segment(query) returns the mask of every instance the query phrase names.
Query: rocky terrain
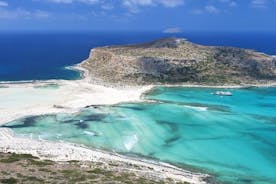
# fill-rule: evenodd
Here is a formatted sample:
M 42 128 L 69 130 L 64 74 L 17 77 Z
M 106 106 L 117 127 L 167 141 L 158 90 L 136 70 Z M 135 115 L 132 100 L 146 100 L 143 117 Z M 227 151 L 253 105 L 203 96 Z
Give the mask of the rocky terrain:
M 96 48 L 92 50 L 88 59 L 80 65 L 89 71 L 92 79 L 96 81 L 115 84 L 141 85 L 148 84 L 201 84 L 210 85 L 233 84 L 241 85 L 244 84 L 266 84 L 276 81 L 276 61 L 275 57 L 251 50 L 230 47 L 212 46 L 205 46 L 192 43 L 184 39 L 172 38 L 166 38 L 147 43 L 131 45 L 115 46 L 111 46 Z

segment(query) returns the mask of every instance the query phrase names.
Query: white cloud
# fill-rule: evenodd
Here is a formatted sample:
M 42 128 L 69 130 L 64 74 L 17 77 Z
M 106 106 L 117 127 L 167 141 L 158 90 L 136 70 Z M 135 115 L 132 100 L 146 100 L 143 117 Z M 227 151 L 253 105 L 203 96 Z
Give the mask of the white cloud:
M 4 1 L 0 1 L 0 7 L 4 7 L 8 6 L 8 3 Z
M 18 19 L 18 18 L 22 19 L 39 18 L 47 18 L 51 15 L 48 12 L 40 10 L 36 10 L 30 11 L 18 8 L 19 9 L 9 10 L 5 9 L 1 9 L 0 14 L 0 19 Z
M 204 7 L 205 11 L 207 11 L 209 13 L 216 14 L 220 12 L 219 9 L 212 5 L 208 5 Z
M 99 2 L 99 0 L 47 0 L 54 3 L 55 3 L 70 4 L 76 2 L 84 3 L 89 4 L 94 4 Z
M 121 4 L 127 7 L 140 6 L 146 6 L 159 5 L 157 4 L 162 5 L 166 7 L 174 7 L 179 6 L 184 4 L 184 0 L 118 0 Z M 70 4 L 75 2 L 79 2 L 88 4 L 105 3 L 111 3 L 107 0 L 101 0 L 103 1 L 97 0 L 47 0 L 50 2 L 57 3 Z
M 105 10 L 110 10 L 114 9 L 114 6 L 111 4 L 103 4 L 102 3 L 101 8 Z
M 154 4 L 153 0 L 123 0 L 123 4 L 128 6 L 129 4 L 130 6 L 133 5 L 146 6 L 153 5 Z
M 235 1 L 231 1 L 228 5 L 231 7 L 236 7 L 237 5 L 237 3 Z
M 168 8 L 172 8 L 183 5 L 184 4 L 184 0 L 122 0 L 122 5 L 130 10 L 130 11 L 134 13 L 139 11 L 139 7 L 152 6 L 156 6 L 161 5 Z
M 142 6 L 150 6 L 154 5 L 154 4 L 153 0 L 122 0 L 122 5 L 128 9 L 129 11 L 133 13 L 136 13 L 140 10 L 138 10 L 139 8 L 137 7 Z
M 45 11 L 40 10 L 36 10 L 33 12 L 31 12 L 32 16 L 36 18 L 48 18 L 50 15 L 50 13 Z
M 266 8 L 267 4 L 266 6 L 267 1 L 265 0 L 251 0 L 250 6 L 254 8 Z
M 88 4 L 95 4 L 101 2 L 98 0 L 77 0 L 80 2 Z
M 195 9 L 189 12 L 192 14 L 196 15 L 200 15 L 204 13 L 217 14 L 221 12 L 218 8 L 213 5 L 207 5 L 201 9 L 199 8 L 200 9 Z
M 163 29 L 163 33 L 181 33 L 182 32 L 181 28 L 177 27 L 170 27 L 172 28 L 168 28 L 164 30 Z
M 226 4 L 230 7 L 234 7 L 238 5 L 237 4 L 236 1 L 232 0 L 219 0 L 219 2 Z
M 160 3 L 166 7 L 176 7 L 184 4 L 184 1 L 182 0 L 161 0 Z
M 73 2 L 73 0 L 48 0 L 51 2 L 56 3 L 60 3 L 69 4 Z

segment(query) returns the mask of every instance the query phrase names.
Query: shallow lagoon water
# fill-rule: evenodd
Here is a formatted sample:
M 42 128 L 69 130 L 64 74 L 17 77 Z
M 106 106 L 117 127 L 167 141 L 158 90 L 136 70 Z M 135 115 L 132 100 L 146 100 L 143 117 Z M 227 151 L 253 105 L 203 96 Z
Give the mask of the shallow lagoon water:
M 20 136 L 51 140 L 59 140 L 77 143 L 127 154 L 140 155 L 200 170 L 214 175 L 218 181 L 222 182 L 240 184 L 272 184 L 276 182 L 276 88 L 229 89 L 234 96 L 218 96 L 211 94 L 219 89 L 203 88 L 174 88 L 159 87 L 144 97 L 152 101 L 141 103 L 127 103 L 110 106 L 96 106 L 85 109 L 77 114 L 61 114 L 30 117 L 18 120 L 5 125 L 11 128 Z

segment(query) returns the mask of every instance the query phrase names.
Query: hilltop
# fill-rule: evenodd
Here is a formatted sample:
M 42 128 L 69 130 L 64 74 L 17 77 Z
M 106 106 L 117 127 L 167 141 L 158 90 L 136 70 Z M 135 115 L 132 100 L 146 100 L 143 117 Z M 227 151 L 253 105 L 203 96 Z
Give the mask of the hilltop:
M 107 83 L 132 85 L 155 84 L 184 84 L 182 83 L 215 85 L 224 84 L 264 84 L 276 81 L 276 61 L 275 57 L 251 50 L 231 47 L 213 46 L 204 46 L 190 42 L 184 39 L 172 38 L 166 38 L 146 43 L 129 45 L 100 47 L 92 49 L 89 58 L 80 65 L 88 70 L 92 79 Z

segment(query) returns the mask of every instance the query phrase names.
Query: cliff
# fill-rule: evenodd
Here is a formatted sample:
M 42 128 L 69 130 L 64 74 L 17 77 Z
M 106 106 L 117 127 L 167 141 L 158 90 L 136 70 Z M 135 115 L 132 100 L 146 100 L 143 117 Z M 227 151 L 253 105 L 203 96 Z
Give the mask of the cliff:
M 109 83 L 121 83 L 130 85 L 143 84 L 179 84 L 183 83 L 202 84 L 214 85 L 225 84 L 256 84 L 274 82 L 276 81 L 276 58 L 262 53 L 256 52 L 252 50 L 229 47 L 204 46 L 192 43 L 184 39 L 170 38 L 166 38 L 151 42 L 140 44 L 117 46 L 112 46 L 96 48 L 92 50 L 89 57 L 81 66 L 89 70 L 91 76 L 94 80 L 98 80 Z

